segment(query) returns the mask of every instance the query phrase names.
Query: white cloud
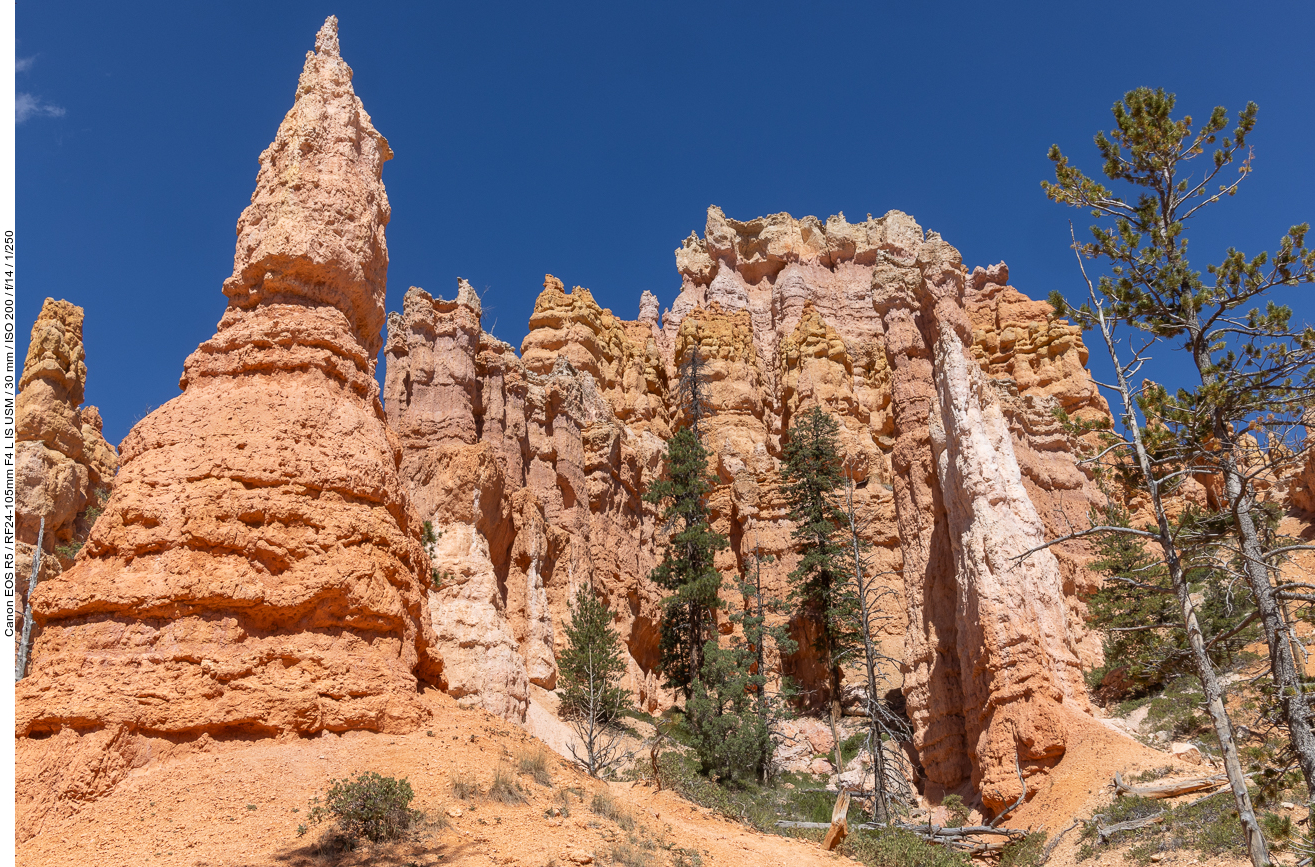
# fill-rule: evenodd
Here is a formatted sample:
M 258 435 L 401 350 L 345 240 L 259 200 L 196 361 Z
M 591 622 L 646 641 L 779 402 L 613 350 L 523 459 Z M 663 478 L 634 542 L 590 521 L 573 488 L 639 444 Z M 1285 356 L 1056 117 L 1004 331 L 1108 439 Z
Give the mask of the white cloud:
M 44 102 L 40 97 L 28 93 L 18 92 L 15 96 L 16 124 L 21 124 L 33 117 L 62 117 L 67 112 L 62 107 Z
M 25 72 L 31 69 L 35 62 L 36 56 L 24 58 L 18 58 L 15 65 L 17 72 Z

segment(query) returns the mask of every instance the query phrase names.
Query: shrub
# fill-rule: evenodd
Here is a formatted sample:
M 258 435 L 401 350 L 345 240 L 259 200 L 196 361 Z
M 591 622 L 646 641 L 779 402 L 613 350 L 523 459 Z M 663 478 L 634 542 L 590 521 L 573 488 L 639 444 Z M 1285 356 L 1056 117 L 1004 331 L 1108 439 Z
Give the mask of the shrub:
M 465 777 L 454 777 L 451 778 L 450 784 L 453 796 L 461 800 L 468 801 L 472 800 L 480 795 L 479 785 L 473 780 Z
M 409 807 L 414 795 L 408 780 L 382 776 L 374 772 L 361 772 L 355 779 L 330 780 L 330 789 L 321 803 L 319 798 L 312 799 L 308 822 L 313 825 L 331 818 L 336 822 L 339 833 L 349 845 L 362 838 L 375 842 L 400 838 L 421 815 Z M 299 834 L 305 833 L 306 825 L 299 826 Z
M 551 787 L 552 780 L 549 768 L 549 759 L 547 753 L 541 747 L 533 750 L 522 752 L 517 756 L 518 769 L 521 774 L 531 776 L 538 784 Z
M 967 856 L 939 845 L 929 844 L 911 832 L 895 830 L 878 833 L 859 831 L 848 838 L 841 851 L 870 867 L 968 867 L 972 863 Z
M 1035 867 L 1039 864 L 1044 851 L 1047 834 L 1042 831 L 1030 833 L 1023 839 L 1008 843 L 1003 849 L 997 867 Z
M 960 827 L 966 824 L 969 815 L 969 811 L 960 796 L 956 794 L 950 794 L 943 799 L 940 805 L 947 810 L 947 816 L 946 825 L 952 827 Z
M 672 851 L 671 856 L 672 860 L 671 863 L 672 867 L 703 867 L 703 862 L 700 853 L 696 850 L 688 848 L 677 848 Z
M 619 843 L 612 850 L 612 859 L 614 864 L 623 867 L 656 867 L 657 862 L 652 859 L 651 853 L 630 843 Z
M 634 830 L 634 819 L 616 801 L 610 791 L 604 790 L 594 795 L 590 808 L 594 814 L 607 819 L 613 822 L 628 831 Z
M 509 772 L 506 768 L 500 766 L 496 769 L 494 779 L 489 788 L 488 797 L 503 804 L 509 805 L 523 803 L 527 800 L 519 783 Z
M 1260 816 L 1260 824 L 1266 838 L 1270 843 L 1272 849 L 1280 850 L 1286 847 L 1292 836 L 1293 824 L 1290 816 L 1267 812 Z

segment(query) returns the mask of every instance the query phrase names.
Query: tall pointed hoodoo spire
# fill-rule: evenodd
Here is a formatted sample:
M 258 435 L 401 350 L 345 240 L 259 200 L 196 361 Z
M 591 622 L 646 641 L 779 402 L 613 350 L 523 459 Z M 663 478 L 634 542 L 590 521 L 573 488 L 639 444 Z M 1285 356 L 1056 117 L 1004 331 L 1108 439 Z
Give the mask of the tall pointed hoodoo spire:
M 400 443 L 386 425 L 373 374 L 384 318 L 389 204 L 379 175 L 391 152 L 351 88 L 352 72 L 339 55 L 336 18 L 329 18 L 308 55 L 293 105 L 261 158 L 255 191 L 239 222 L 233 275 L 223 285 L 230 302 L 214 335 L 185 361 L 180 395 L 149 415 L 125 438 L 116 488 L 74 567 L 34 592 L 34 620 L 40 628 L 27 678 L 18 687 L 20 835 L 34 832 L 31 823 L 60 810 L 63 794 L 92 779 L 107 788 L 152 750 L 208 737 L 306 736 L 329 730 L 412 731 L 428 715 L 418 698 L 417 675 L 441 684 L 441 665 L 424 607 L 430 566 L 396 466 Z M 83 773 L 88 765 L 118 771 Z

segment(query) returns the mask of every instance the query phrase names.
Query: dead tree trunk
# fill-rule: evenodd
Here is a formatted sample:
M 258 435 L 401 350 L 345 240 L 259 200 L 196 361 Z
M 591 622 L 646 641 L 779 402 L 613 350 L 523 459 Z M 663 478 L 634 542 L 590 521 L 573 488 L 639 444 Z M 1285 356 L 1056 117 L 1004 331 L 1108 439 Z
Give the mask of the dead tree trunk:
M 874 612 L 882 594 L 875 581 L 876 577 L 868 567 L 854 503 L 854 485 L 851 477 L 846 488 L 845 511 L 847 519 L 860 630 L 863 644 L 869 721 L 868 748 L 873 761 L 874 793 L 870 814 L 874 822 L 890 822 L 902 811 L 895 804 L 907 798 L 908 783 L 902 766 L 892 766 L 883 746 L 883 735 L 896 743 L 905 739 L 906 734 L 890 715 L 878 696 L 879 669 L 891 661 L 879 652 L 875 638 L 879 625 L 874 620 Z
M 38 539 L 33 558 L 33 565 L 25 600 L 24 615 L 24 623 L 16 660 L 16 682 L 22 679 L 25 675 L 29 657 L 32 629 L 32 597 L 39 580 L 40 564 L 43 550 L 44 530 L 45 519 L 43 515 L 40 523 Z
M 1180 608 L 1183 627 L 1187 634 L 1190 658 L 1205 695 L 1205 706 L 1219 742 L 1229 786 L 1233 793 L 1253 867 L 1267 867 L 1270 863 L 1266 844 L 1251 803 L 1230 720 L 1223 699 L 1223 690 L 1210 660 L 1178 549 L 1164 505 L 1159 481 L 1143 439 L 1142 428 L 1137 415 L 1138 407 L 1128 380 L 1129 370 L 1140 366 L 1141 360 L 1139 356 L 1127 365 L 1121 362 L 1113 333 L 1115 324 L 1099 298 L 1082 262 L 1081 249 L 1074 236 L 1073 246 L 1088 287 L 1090 308 L 1082 314 L 1099 330 L 1113 364 L 1123 411 L 1122 419 L 1131 437 L 1129 445 L 1155 517 L 1155 532 L 1131 530 L 1151 538 L 1159 545 Z

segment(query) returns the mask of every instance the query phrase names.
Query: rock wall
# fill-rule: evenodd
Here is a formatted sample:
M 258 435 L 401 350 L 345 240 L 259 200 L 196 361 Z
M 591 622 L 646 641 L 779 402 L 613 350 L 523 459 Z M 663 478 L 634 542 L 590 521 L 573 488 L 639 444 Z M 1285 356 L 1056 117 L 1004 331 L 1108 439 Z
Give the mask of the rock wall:
M 425 516 L 461 541 L 441 544 L 435 567 L 459 575 L 430 598 L 435 620 L 477 623 L 499 648 L 495 694 L 482 695 L 486 650 L 470 653 L 462 695 L 499 713 L 519 719 L 529 680 L 550 686 L 551 649 L 576 583 L 587 579 L 608 602 L 630 650 L 632 687 L 650 707 L 666 702 L 654 676 L 659 592 L 645 577 L 661 551 L 653 510 L 638 499 L 660 468 L 664 440 L 685 421 L 674 387 L 681 362 L 697 349 L 705 362 L 710 410 L 704 433 L 720 483 L 709 500 L 714 522 L 732 541 L 718 565 L 729 574 L 754 553 L 777 555 L 763 571 L 764 586 L 781 595 L 794 560 L 786 507 L 779 494 L 781 443 L 796 413 L 820 403 L 839 418 L 847 468 L 878 568 L 904 608 L 887 612 L 884 645 L 906 659 L 904 689 L 927 782 L 946 791 L 971 783 L 997 810 L 1018 796 L 1015 758 L 1030 788 L 1065 752 L 1064 714 L 1087 712 L 1080 665 L 1099 659 L 1099 641 L 1083 629 L 1083 595 L 1094 588 L 1084 547 L 1071 543 L 1016 563 L 1017 555 L 1084 519 L 1097 491 L 1073 459 L 1074 444 L 1053 414 L 1057 407 L 1083 419 L 1109 415 L 1088 374 L 1080 332 L 1009 286 L 1004 264 L 968 273 L 953 248 L 899 211 L 860 223 L 776 215 L 740 223 L 712 207 L 702 237 L 692 234 L 676 252 L 682 290 L 660 318 L 656 298 L 645 292 L 636 321 L 625 321 L 550 276 L 536 304 L 520 357 L 479 329 L 479 301 L 463 282 L 454 302 L 411 289 L 403 314 L 390 319 L 385 404 L 403 442 L 403 464 Z M 813 623 L 791 622 L 801 650 L 780 664 L 817 704 L 827 701 L 825 678 L 812 650 Z M 450 660 L 468 640 L 456 632 L 441 641 Z
M 203 739 L 309 735 L 350 729 L 413 730 L 426 715 L 417 693 L 417 676 L 442 684 L 441 662 L 424 610 L 429 561 L 421 546 L 420 527 L 399 475 L 400 443 L 387 426 L 373 375 L 384 315 L 388 202 L 380 177 L 391 151 L 352 90 L 350 69 L 339 55 L 336 18 L 328 19 L 308 54 L 292 106 L 264 154 L 251 203 L 240 218 L 233 273 L 223 286 L 229 302 L 215 335 L 186 359 L 178 396 L 143 419 L 124 440 L 117 486 L 75 565 L 34 592 L 34 615 L 40 626 L 29 675 L 17 688 L 20 826 L 31 832 L 38 804 L 108 786 L 155 748 Z
M 34 324 L 16 399 L 16 451 L 15 455 L 16 513 L 16 631 L 21 632 L 34 555 L 44 519 L 43 553 L 38 581 L 49 580 L 70 566 L 113 485 L 120 461 L 116 450 L 104 440 L 99 412 L 95 406 L 82 406 L 87 373 L 82 335 L 84 310 L 66 301 L 47 298 Z
M 436 587 L 429 592 L 429 609 L 444 659 L 449 693 L 517 722 L 525 720 L 530 683 L 550 690 L 556 684 L 555 635 L 568 614 L 568 602 L 581 582 L 589 581 L 618 612 L 633 655 L 629 686 L 649 708 L 657 705 L 656 679 L 652 673 L 659 595 L 643 580 L 653 563 L 653 522 L 640 501 L 643 474 L 657 468 L 669 428 L 665 408 L 665 373 L 652 324 L 637 328 L 600 309 L 585 289 L 569 293 L 550 275 L 535 308 L 522 357 L 480 328 L 480 301 L 467 282 L 460 280 L 455 300 L 444 300 L 413 286 L 405 296 L 403 313 L 389 316 L 384 396 L 390 422 L 403 443 L 402 474 L 411 481 L 415 503 L 438 537 L 432 547 Z
M 1315 409 L 1308 409 L 1303 418 L 1305 437 L 1295 461 L 1295 466 L 1288 484 L 1289 499 L 1292 506 L 1306 513 L 1315 513 L 1315 447 Z

